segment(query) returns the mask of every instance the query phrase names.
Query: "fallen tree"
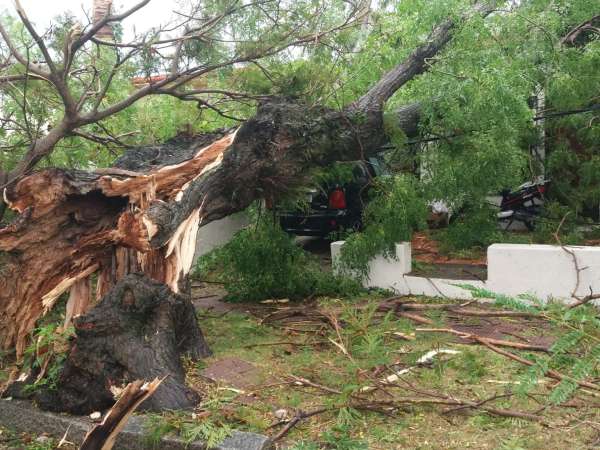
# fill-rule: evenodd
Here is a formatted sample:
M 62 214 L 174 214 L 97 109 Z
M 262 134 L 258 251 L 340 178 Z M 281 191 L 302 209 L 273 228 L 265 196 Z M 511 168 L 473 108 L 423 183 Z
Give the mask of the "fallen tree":
M 457 26 L 474 14 L 486 15 L 493 11 L 495 2 L 477 2 L 466 14 L 443 22 L 436 26 L 425 43 L 414 50 L 407 59 L 389 72 L 359 100 L 342 111 L 313 107 L 285 98 L 273 98 L 262 102 L 255 116 L 238 128 L 190 138 L 176 139 L 160 146 L 130 150 L 109 169 L 87 172 L 71 170 L 47 169 L 23 177 L 4 190 L 4 201 L 19 215 L 14 222 L 0 231 L 0 250 L 6 253 L 0 281 L 1 345 L 5 350 L 15 346 L 17 355 L 22 355 L 30 332 L 41 315 L 52 307 L 60 295 L 75 286 L 88 285 L 92 276 L 96 279 L 95 300 L 102 299 L 99 309 L 129 302 L 128 297 L 148 299 L 141 288 L 151 282 L 143 279 L 122 289 L 129 273 L 137 272 L 166 285 L 175 293 L 185 293 L 185 277 L 190 269 L 199 226 L 244 209 L 258 198 L 272 198 L 301 183 L 308 168 L 337 161 L 363 159 L 383 144 L 383 108 L 386 101 L 404 84 L 427 69 L 427 59 L 437 54 L 451 38 Z M 409 134 L 415 131 L 419 115 L 419 104 L 402 107 L 396 113 L 399 127 Z M 135 372 L 137 360 L 118 361 L 124 373 Z M 90 301 L 71 294 L 71 301 L 81 305 L 76 313 L 84 313 Z M 66 367 L 77 357 L 79 337 L 74 342 Z M 100 325 L 83 317 L 74 322 L 93 328 Z M 150 327 L 182 326 L 181 322 L 166 323 L 158 320 Z M 106 376 L 93 382 L 122 382 Z M 152 377 L 158 374 L 150 365 L 144 368 Z M 172 354 L 179 356 L 184 349 L 171 347 Z M 167 380 L 152 398 L 160 398 Z M 77 289 L 85 297 L 90 289 Z M 98 361 L 105 361 L 103 354 L 98 354 Z M 176 374 L 181 366 L 170 368 Z M 189 305 L 189 296 L 181 301 Z M 160 302 L 148 307 L 160 308 Z M 107 348 L 97 350 L 108 354 Z

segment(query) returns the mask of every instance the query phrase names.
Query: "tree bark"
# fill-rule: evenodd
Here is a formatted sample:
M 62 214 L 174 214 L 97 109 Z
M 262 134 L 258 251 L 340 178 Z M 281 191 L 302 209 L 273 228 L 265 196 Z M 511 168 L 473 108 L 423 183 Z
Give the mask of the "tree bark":
M 78 450 L 112 450 L 118 435 L 140 403 L 153 394 L 162 381 L 157 379 L 151 382 L 145 383 L 141 380 L 137 380 L 127 385 L 125 389 L 117 402 L 105 416 L 102 422 L 89 431 L 86 435 Z

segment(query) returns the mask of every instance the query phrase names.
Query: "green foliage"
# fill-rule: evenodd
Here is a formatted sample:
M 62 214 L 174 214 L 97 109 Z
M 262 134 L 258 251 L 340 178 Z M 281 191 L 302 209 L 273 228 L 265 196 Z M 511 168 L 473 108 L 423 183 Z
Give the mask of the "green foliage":
M 303 441 L 295 444 L 290 450 L 318 450 L 324 448 L 335 450 L 367 450 L 369 447 L 365 441 L 352 438 L 349 434 L 349 430 L 348 426 L 341 425 L 337 425 L 327 430 L 321 434 L 319 443 Z
M 24 351 L 25 365 L 36 369 L 45 370 L 44 376 L 24 388 L 25 392 L 32 392 L 41 389 L 55 389 L 67 356 L 68 344 L 69 338 L 74 335 L 74 330 L 72 326 L 64 330 L 55 323 L 51 323 L 41 326 L 35 329 L 32 335 L 31 343 Z
M 534 111 L 528 102 L 532 95 L 544 89 L 546 110 L 555 111 L 583 108 L 597 102 L 596 94 L 600 88 L 597 70 L 600 53 L 600 40 L 592 38 L 584 47 L 571 48 L 558 44 L 566 32 L 592 16 L 596 8 L 593 0 L 560 0 L 555 2 L 540 1 L 518 2 L 518 8 L 510 9 L 508 5 L 484 20 L 474 17 L 462 26 L 425 74 L 412 80 L 388 102 L 387 109 L 393 119 L 396 106 L 419 101 L 422 106 L 421 136 L 427 137 L 449 137 L 422 146 L 419 157 L 427 169 L 423 182 L 430 200 L 444 200 L 455 209 L 465 204 L 481 204 L 488 193 L 519 184 L 537 173 L 537 162 L 529 153 L 530 148 L 539 143 L 539 133 L 533 126 Z M 364 42 L 363 49 L 345 70 L 349 83 L 344 89 L 346 103 L 361 94 L 385 72 L 402 60 L 412 48 L 426 39 L 434 23 L 457 14 L 471 2 L 456 0 L 435 1 L 409 0 L 400 2 L 373 15 L 374 29 Z M 550 195 L 579 214 L 583 211 L 597 215 L 597 205 L 600 200 L 599 161 L 600 124 L 597 111 L 546 121 L 547 173 L 552 180 Z M 404 145 L 404 151 L 399 152 L 408 163 L 413 157 Z M 396 139 L 388 130 L 392 143 Z M 402 146 L 402 135 L 397 139 Z
M 58 441 L 53 438 L 49 437 L 44 434 L 37 437 L 45 436 L 47 439 L 38 441 L 35 435 L 20 434 L 12 430 L 0 426 L 0 440 L 2 449 L 27 450 L 53 450 L 57 448 Z M 42 432 L 42 429 L 37 431 Z
M 427 209 L 414 179 L 409 176 L 401 175 L 389 178 L 381 177 L 376 180 L 373 187 L 374 196 L 365 209 L 363 215 L 364 230 L 360 232 L 349 235 L 341 251 L 339 263 L 342 271 L 363 278 L 368 277 L 368 262 L 379 253 L 392 258 L 395 254 L 395 244 L 402 241 L 409 241 L 414 231 L 424 227 Z
M 330 295 L 339 295 L 357 293 L 360 289 L 357 283 L 322 270 L 317 261 L 295 244 L 293 239 L 271 220 L 263 217 L 256 224 L 238 232 L 228 244 L 206 256 L 201 258 L 195 271 L 196 276 L 217 270 L 228 292 L 228 299 L 235 301 L 255 301 L 272 298 L 288 298 L 294 300 L 304 299 L 309 296 Z
M 473 206 L 483 204 L 487 195 L 521 183 L 539 173 L 539 163 L 529 150 L 540 143 L 540 134 L 532 119 L 536 113 L 529 102 L 533 94 L 545 92 L 545 110 L 554 111 L 583 108 L 597 101 L 595 94 L 600 88 L 597 70 L 600 53 L 600 40 L 592 38 L 584 47 L 572 48 L 558 44 L 568 29 L 590 18 L 595 6 L 593 0 L 560 0 L 551 4 L 546 1 L 519 2 L 518 8 L 510 9 L 508 5 L 485 19 L 474 17 L 461 27 L 443 51 L 435 57 L 426 73 L 412 80 L 388 102 L 385 123 L 386 134 L 395 148 L 391 154 L 398 168 L 411 169 L 420 161 L 423 170 L 421 183 L 427 200 L 444 200 L 456 210 L 468 204 L 476 218 L 465 220 L 476 226 L 481 217 Z M 351 41 L 361 49 L 350 57 L 324 57 L 325 51 L 317 51 L 306 61 L 276 62 L 268 66 L 273 78 L 272 84 L 258 68 L 246 69 L 261 84 L 260 93 L 284 93 L 335 107 L 349 104 L 362 94 L 388 70 L 400 62 L 415 46 L 424 42 L 433 25 L 450 16 L 456 16 L 473 3 L 465 0 L 449 0 L 430 2 L 423 0 L 409 0 L 385 5 L 372 11 L 370 19 L 373 25 L 367 34 L 355 33 L 345 44 Z M 578 218 L 583 213 L 596 217 L 600 200 L 599 161 L 600 123 L 597 112 L 546 120 L 547 174 L 552 180 L 550 197 L 567 206 Z M 448 137 L 415 149 L 406 145 L 406 137 L 398 128 L 394 112 L 397 106 L 419 101 L 422 106 L 420 133 L 423 137 Z M 485 232 L 468 238 L 476 245 L 486 245 L 495 234 L 484 220 Z M 457 234 L 474 231 L 468 224 L 456 229 Z M 469 244 L 451 238 L 456 249 Z
M 338 185 L 343 185 L 353 181 L 355 178 L 354 176 L 355 162 L 349 161 L 351 162 L 337 162 L 327 167 L 318 167 L 312 171 L 312 175 L 313 183 L 318 186 L 323 188 L 332 188 Z
M 441 242 L 441 250 L 444 252 L 452 252 L 479 247 L 485 248 L 494 242 L 498 241 L 500 236 L 494 211 L 485 205 L 481 207 L 467 210 L 451 222 L 446 232 L 440 234 Z
M 470 383 L 475 384 L 479 383 L 484 376 L 488 373 L 486 366 L 483 362 L 483 360 L 477 352 L 468 350 L 463 352 L 455 358 L 451 359 L 448 365 L 458 370 L 463 374 Z
M 343 22 L 349 11 L 345 2 L 340 0 L 313 1 L 301 0 L 284 5 L 277 3 L 239 5 L 234 0 L 180 3 L 179 11 L 191 14 L 180 29 L 203 27 L 201 17 L 222 17 L 205 30 L 202 39 L 186 39 L 179 51 L 181 71 L 196 67 L 204 68 L 202 77 L 179 87 L 181 91 L 210 88 L 213 92 L 199 95 L 200 104 L 194 101 L 186 102 L 164 96 L 146 97 L 97 123 L 81 126 L 77 131 L 105 138 L 117 136 L 118 140 L 103 144 L 77 136 L 68 136 L 56 145 L 54 153 L 43 160 L 40 165 L 90 169 L 108 165 L 128 146 L 155 144 L 179 133 L 204 131 L 239 123 L 225 118 L 206 105 L 216 103 L 225 114 L 243 119 L 253 114 L 255 104 L 245 98 L 239 102 L 230 101 L 229 97 L 218 95 L 217 91 L 241 91 L 245 86 L 248 93 L 275 93 L 287 95 L 318 95 L 331 80 L 327 67 L 319 62 L 329 58 L 331 53 L 318 50 L 321 43 L 349 46 L 354 42 L 352 30 L 340 32 L 338 36 L 326 35 L 295 48 L 303 53 L 301 57 L 278 52 L 297 39 L 332 28 Z M 169 73 L 171 62 L 170 51 L 156 43 L 165 37 L 156 27 L 148 32 L 137 49 L 102 46 L 88 41 L 73 57 L 67 84 L 75 103 L 85 93 L 78 107 L 84 115 L 119 103 L 138 89 L 131 81 L 135 77 Z M 3 118 L 10 119 L 0 127 L 0 136 L 3 140 L 0 163 L 3 170 L 11 170 L 23 156 L 33 140 L 61 122 L 65 115 L 64 102 L 50 82 L 29 81 L 4 83 L 0 87 L 0 106 Z M 53 18 L 50 30 L 37 29 L 52 57 L 60 68 L 65 42 L 79 21 L 68 13 Z M 40 50 L 20 21 L 3 11 L 1 19 L 18 48 L 34 61 L 44 61 Z M 24 69 L 19 63 L 3 65 L 3 75 L 23 73 Z M 120 23 L 115 23 L 115 38 L 119 43 L 123 33 Z M 104 98 L 98 99 L 96 95 L 110 79 Z M 8 52 L 6 43 L 0 42 L 0 51 L 5 57 Z M 255 62 L 265 53 L 264 62 L 268 69 Z M 242 83 L 245 73 L 251 74 L 249 83 Z M 175 32 L 176 23 L 166 27 Z M 252 60 L 255 64 L 243 64 Z
M 587 351 L 583 358 L 578 358 L 572 366 L 570 370 L 569 377 L 562 380 L 553 390 L 549 399 L 551 403 L 560 404 L 568 400 L 574 393 L 578 386 L 577 381 L 583 380 L 591 375 L 597 367 L 600 360 L 600 344 L 597 344 L 590 349 L 587 349 Z
M 158 449 L 160 445 L 161 440 L 165 435 L 173 433 L 179 436 L 184 442 L 186 446 L 197 440 L 203 440 L 206 444 L 206 448 L 214 448 L 232 433 L 231 427 L 224 423 L 212 421 L 211 417 L 196 417 L 183 412 L 176 412 L 174 411 L 161 414 L 150 414 L 144 427 L 145 433 L 145 442 L 148 447 Z
M 322 195 L 327 196 L 330 190 L 338 186 L 342 186 L 355 180 L 354 171 L 356 167 L 356 162 L 352 161 L 335 162 L 325 167 L 315 167 L 309 170 L 306 179 L 306 183 L 299 186 L 289 188 L 284 194 L 277 198 L 277 209 L 293 211 L 299 210 L 308 212 L 310 209 L 310 202 L 306 199 L 316 191 Z
M 359 368 L 363 369 L 367 369 L 389 364 L 391 355 L 389 343 L 386 339 L 386 334 L 396 329 L 397 324 L 393 318 L 392 314 L 385 315 L 382 320 L 376 319 L 377 315 L 377 302 L 370 302 L 365 309 L 357 309 L 350 306 L 346 307 L 342 315 L 345 326 L 342 333 L 348 352 L 360 359 Z M 377 322 L 377 326 L 372 325 Z
M 273 61 L 269 66 L 269 79 L 261 69 L 253 66 L 247 67 L 233 75 L 231 82 L 237 84 L 238 88 L 250 93 L 265 95 L 277 95 L 294 98 L 300 98 L 309 103 L 318 103 L 331 87 L 332 78 L 330 68 L 317 57 L 294 61 Z
M 327 447 L 337 450 L 368 450 L 368 445 L 364 441 L 355 439 L 349 436 L 349 426 L 345 425 L 337 425 L 326 431 L 322 434 L 322 438 Z
M 213 448 L 221 442 L 228 436 L 231 434 L 232 430 L 228 425 L 222 424 L 216 424 L 208 420 L 204 420 L 197 424 L 183 425 L 181 429 L 180 434 L 184 441 L 188 443 L 201 439 L 206 442 L 207 448 Z
M 176 430 L 176 427 L 159 415 L 149 415 L 144 428 L 144 439 L 146 446 L 155 449 L 159 446 L 163 437 Z
M 578 228 L 578 218 L 573 209 L 555 202 L 547 202 L 542 215 L 536 223 L 536 228 L 533 237 L 534 241 L 538 243 L 563 244 L 580 244 L 583 238 L 581 231 Z

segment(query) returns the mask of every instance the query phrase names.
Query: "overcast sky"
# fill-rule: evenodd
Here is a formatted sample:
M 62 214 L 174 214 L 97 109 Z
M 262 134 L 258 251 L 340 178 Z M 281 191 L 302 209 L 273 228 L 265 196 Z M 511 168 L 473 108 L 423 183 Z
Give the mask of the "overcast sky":
M 91 14 L 93 1 L 89 0 L 21 0 L 21 4 L 30 18 L 41 31 L 47 28 L 52 18 L 68 10 L 85 24 L 85 17 L 84 10 Z M 122 22 L 125 34 L 125 40 L 132 36 L 134 27 L 139 33 L 155 26 L 169 22 L 174 16 L 172 12 L 176 7 L 175 0 L 151 0 L 149 4 Z M 129 8 L 139 2 L 139 0 L 113 0 L 113 6 L 118 12 Z M 16 15 L 13 0 L 0 0 L 0 12 L 8 11 L 12 14 Z

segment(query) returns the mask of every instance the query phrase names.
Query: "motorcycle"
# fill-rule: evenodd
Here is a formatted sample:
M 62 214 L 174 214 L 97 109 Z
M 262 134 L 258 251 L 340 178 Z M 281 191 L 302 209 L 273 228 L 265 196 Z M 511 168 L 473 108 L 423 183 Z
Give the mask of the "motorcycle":
M 505 229 L 509 229 L 515 221 L 522 222 L 531 232 L 535 227 L 535 222 L 542 210 L 544 199 L 550 180 L 539 177 L 536 180 L 524 183 L 514 190 L 506 189 L 500 192 L 502 199 L 500 205 L 500 211 L 496 214 L 499 221 L 506 224 Z

